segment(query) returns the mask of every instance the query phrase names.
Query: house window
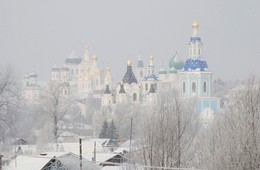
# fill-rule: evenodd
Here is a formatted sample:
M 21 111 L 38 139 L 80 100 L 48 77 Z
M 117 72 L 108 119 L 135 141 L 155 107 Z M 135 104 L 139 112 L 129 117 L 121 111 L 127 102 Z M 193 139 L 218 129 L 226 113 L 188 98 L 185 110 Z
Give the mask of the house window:
M 186 89 L 185 90 L 186 86 L 184 81 L 183 84 L 183 93 L 185 93 Z
M 135 92 L 133 95 L 133 101 L 136 101 L 137 99 L 137 94 Z
M 205 94 L 207 91 L 207 85 L 205 81 L 203 84 L 203 90 Z
M 196 83 L 194 81 L 192 84 L 192 93 L 196 93 Z
M 145 90 L 148 91 L 148 84 L 146 82 L 145 86 Z

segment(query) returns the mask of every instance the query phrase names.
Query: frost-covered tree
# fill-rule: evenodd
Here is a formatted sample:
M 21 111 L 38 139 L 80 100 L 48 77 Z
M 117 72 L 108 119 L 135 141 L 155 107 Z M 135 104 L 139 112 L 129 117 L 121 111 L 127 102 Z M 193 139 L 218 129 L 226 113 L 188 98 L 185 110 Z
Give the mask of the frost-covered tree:
M 113 120 L 109 123 L 105 120 L 102 125 L 102 128 L 99 135 L 99 138 L 105 138 L 114 139 L 118 139 L 119 137 L 118 133 L 117 128 Z
M 113 139 L 118 139 L 119 137 L 117 128 L 113 120 L 112 120 L 109 125 L 108 132 L 108 138 Z
M 183 101 L 183 99 L 179 98 L 179 95 L 177 91 L 170 91 L 166 93 L 161 93 L 158 97 L 158 102 L 155 106 L 151 108 L 147 108 L 144 118 L 141 124 L 140 129 L 140 145 L 142 153 L 136 154 L 140 157 L 134 161 L 141 160 L 143 164 L 148 166 L 171 167 L 192 167 L 192 161 L 195 156 L 198 149 L 196 145 L 196 136 L 199 130 L 198 115 L 194 113 L 194 107 L 192 102 L 187 101 Z
M 40 98 L 41 108 L 41 109 L 43 113 L 48 118 L 46 119 L 50 122 L 46 122 L 48 125 L 52 127 L 52 131 L 54 139 L 54 142 L 57 143 L 58 138 L 61 133 L 60 129 L 59 128 L 58 123 L 64 119 L 64 117 L 72 108 L 74 101 L 69 92 L 70 89 L 69 84 L 60 82 L 50 82 L 47 87 L 44 91 Z
M 260 169 L 260 84 L 256 82 L 254 77 L 252 77 L 247 80 L 245 84 L 236 95 L 230 96 L 226 105 L 224 112 L 217 117 L 212 125 L 208 127 L 207 134 L 206 143 L 202 144 L 205 146 L 202 153 L 204 157 L 202 160 L 202 165 L 204 165 L 204 168 L 215 170 L 221 169 L 224 170 L 256 170 Z
M 93 124 L 93 134 L 95 137 L 99 137 L 99 135 L 101 131 L 103 122 L 112 119 L 113 115 L 112 110 L 110 107 L 103 107 L 99 110 L 101 111 L 96 111 L 93 116 L 92 120 Z
M 143 111 L 143 107 L 139 105 L 135 104 L 128 105 L 126 104 L 117 104 L 114 110 L 114 112 L 112 116 L 112 118 L 117 126 L 118 131 L 118 135 L 119 135 L 121 139 L 129 139 L 130 135 L 131 123 L 131 119 L 132 117 L 134 121 L 132 129 L 132 135 L 135 136 L 137 135 L 138 130 L 137 130 L 139 122 L 141 119 L 142 114 L 141 114 Z
M 16 120 L 17 111 L 19 106 L 20 98 L 20 94 L 19 87 L 16 81 L 15 75 L 10 66 L 6 66 L 8 67 L 1 67 L 0 70 L 0 139 L 1 143 L 3 143 L 7 142 L 10 137 L 14 136 L 15 132 L 16 122 L 20 120 Z
M 107 121 L 105 120 L 102 125 L 102 127 L 101 131 L 99 135 L 99 138 L 108 138 L 108 134 L 109 126 Z

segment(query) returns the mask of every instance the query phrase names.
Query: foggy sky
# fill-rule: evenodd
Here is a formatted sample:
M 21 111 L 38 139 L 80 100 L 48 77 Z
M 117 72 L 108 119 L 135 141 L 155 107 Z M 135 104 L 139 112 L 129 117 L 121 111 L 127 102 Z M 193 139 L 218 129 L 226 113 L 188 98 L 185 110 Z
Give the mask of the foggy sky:
M 0 52 L 1 64 L 11 64 L 22 74 L 29 72 L 37 72 L 40 80 L 50 80 L 50 70 L 54 65 L 63 66 L 65 60 L 74 50 L 77 56 L 83 57 L 86 44 L 90 45 L 90 53 L 98 55 L 99 65 L 105 67 L 110 66 L 112 75 L 115 83 L 121 79 L 125 73 L 127 60 L 131 59 L 134 65 L 136 65 L 139 53 L 143 56 L 146 66 L 150 55 L 154 55 L 157 71 L 163 65 L 167 69 L 169 60 L 177 51 L 184 61 L 188 56 L 188 44 L 192 31 L 191 24 L 196 16 L 199 26 L 199 33 L 204 44 L 204 58 L 208 63 L 209 69 L 214 72 L 214 78 L 220 77 L 225 80 L 243 79 L 253 73 L 259 76 L 260 70 L 259 63 L 260 59 L 260 1 L 256 0 L 217 0 L 213 1 L 205 0 L 156 0 L 133 0 L 129 1 L 117 0 L 92 1 L 82 0 L 0 0 Z

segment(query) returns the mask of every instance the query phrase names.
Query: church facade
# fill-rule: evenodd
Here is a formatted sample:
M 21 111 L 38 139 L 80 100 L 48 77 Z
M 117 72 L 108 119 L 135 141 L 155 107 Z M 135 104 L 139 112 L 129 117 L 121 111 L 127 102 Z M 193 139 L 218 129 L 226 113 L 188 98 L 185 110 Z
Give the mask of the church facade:
M 64 95 L 70 95 L 77 99 L 84 113 L 84 110 L 91 110 L 86 108 L 86 100 L 95 100 L 95 103 L 99 103 L 99 107 L 114 106 L 121 103 L 126 104 L 137 104 L 146 107 L 153 105 L 157 102 L 158 92 L 166 90 L 177 89 L 179 92 L 182 99 L 187 100 L 194 100 L 196 112 L 202 112 L 206 109 L 209 109 L 214 112 L 219 111 L 220 107 L 220 99 L 212 96 L 211 90 L 212 82 L 212 73 L 209 69 L 206 61 L 203 56 L 203 44 L 201 38 L 198 34 L 199 25 L 195 20 L 192 26 L 193 32 L 190 38 L 188 48 L 189 55 L 185 62 L 177 53 L 169 60 L 169 66 L 168 70 L 163 67 L 157 71 L 154 61 L 154 57 L 150 55 L 148 64 L 146 67 L 141 56 L 139 56 L 136 67 L 135 68 L 130 60 L 127 63 L 126 70 L 121 82 L 113 86 L 112 77 L 110 73 L 110 68 L 103 69 L 98 66 L 98 59 L 96 55 L 90 55 L 88 46 L 86 47 L 84 57 L 78 57 L 73 54 L 65 60 L 64 66 L 60 67 L 55 66 L 51 69 L 50 82 L 66 83 L 67 90 L 64 90 Z M 24 97 L 29 100 L 34 100 L 40 96 L 41 90 L 45 88 L 41 86 L 37 83 L 37 74 L 31 73 L 24 76 L 23 89 Z
M 220 107 L 220 99 L 212 96 L 211 92 L 212 72 L 208 68 L 207 62 L 203 58 L 203 44 L 200 37 L 198 35 L 198 30 L 199 26 L 195 19 L 193 25 L 192 23 L 193 32 L 189 42 L 189 56 L 185 63 L 177 53 L 169 60 L 169 69 L 161 68 L 157 73 L 154 64 L 154 56 L 149 56 L 149 63 L 147 67 L 145 67 L 141 56 L 139 56 L 136 69 L 134 74 L 131 61 L 128 60 L 126 72 L 122 80 L 118 85 L 114 93 L 110 90 L 111 86 L 107 85 L 105 92 L 101 96 L 101 106 L 110 106 L 122 103 L 128 103 L 126 104 L 136 103 L 147 107 L 156 103 L 158 92 L 165 90 L 177 89 L 180 93 L 181 98 L 184 100 L 191 100 L 195 102 L 195 111 L 200 113 L 208 109 L 214 112 L 219 111 Z

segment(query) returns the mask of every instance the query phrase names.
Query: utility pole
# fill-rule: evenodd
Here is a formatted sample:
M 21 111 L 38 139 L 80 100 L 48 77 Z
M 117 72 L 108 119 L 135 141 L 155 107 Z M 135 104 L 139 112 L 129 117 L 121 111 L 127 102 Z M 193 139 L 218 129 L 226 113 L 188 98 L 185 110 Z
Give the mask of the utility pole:
M 0 155 L 0 170 L 2 170 L 2 157 L 5 157 L 2 155 Z
M 94 143 L 94 157 L 93 160 L 95 164 L 96 162 L 96 140 Z
M 79 148 L 80 162 L 80 170 L 82 170 L 82 140 L 83 139 L 79 138 Z
M 132 143 L 131 145 L 132 141 L 132 130 L 133 118 L 131 118 L 131 122 L 130 133 L 130 141 L 129 152 L 131 152 L 131 149 L 132 145 L 131 147 Z
M 129 162 L 132 162 L 133 164 L 132 155 L 132 134 L 133 122 L 133 118 L 131 118 L 131 122 L 130 131 L 130 139 L 129 152 Z

